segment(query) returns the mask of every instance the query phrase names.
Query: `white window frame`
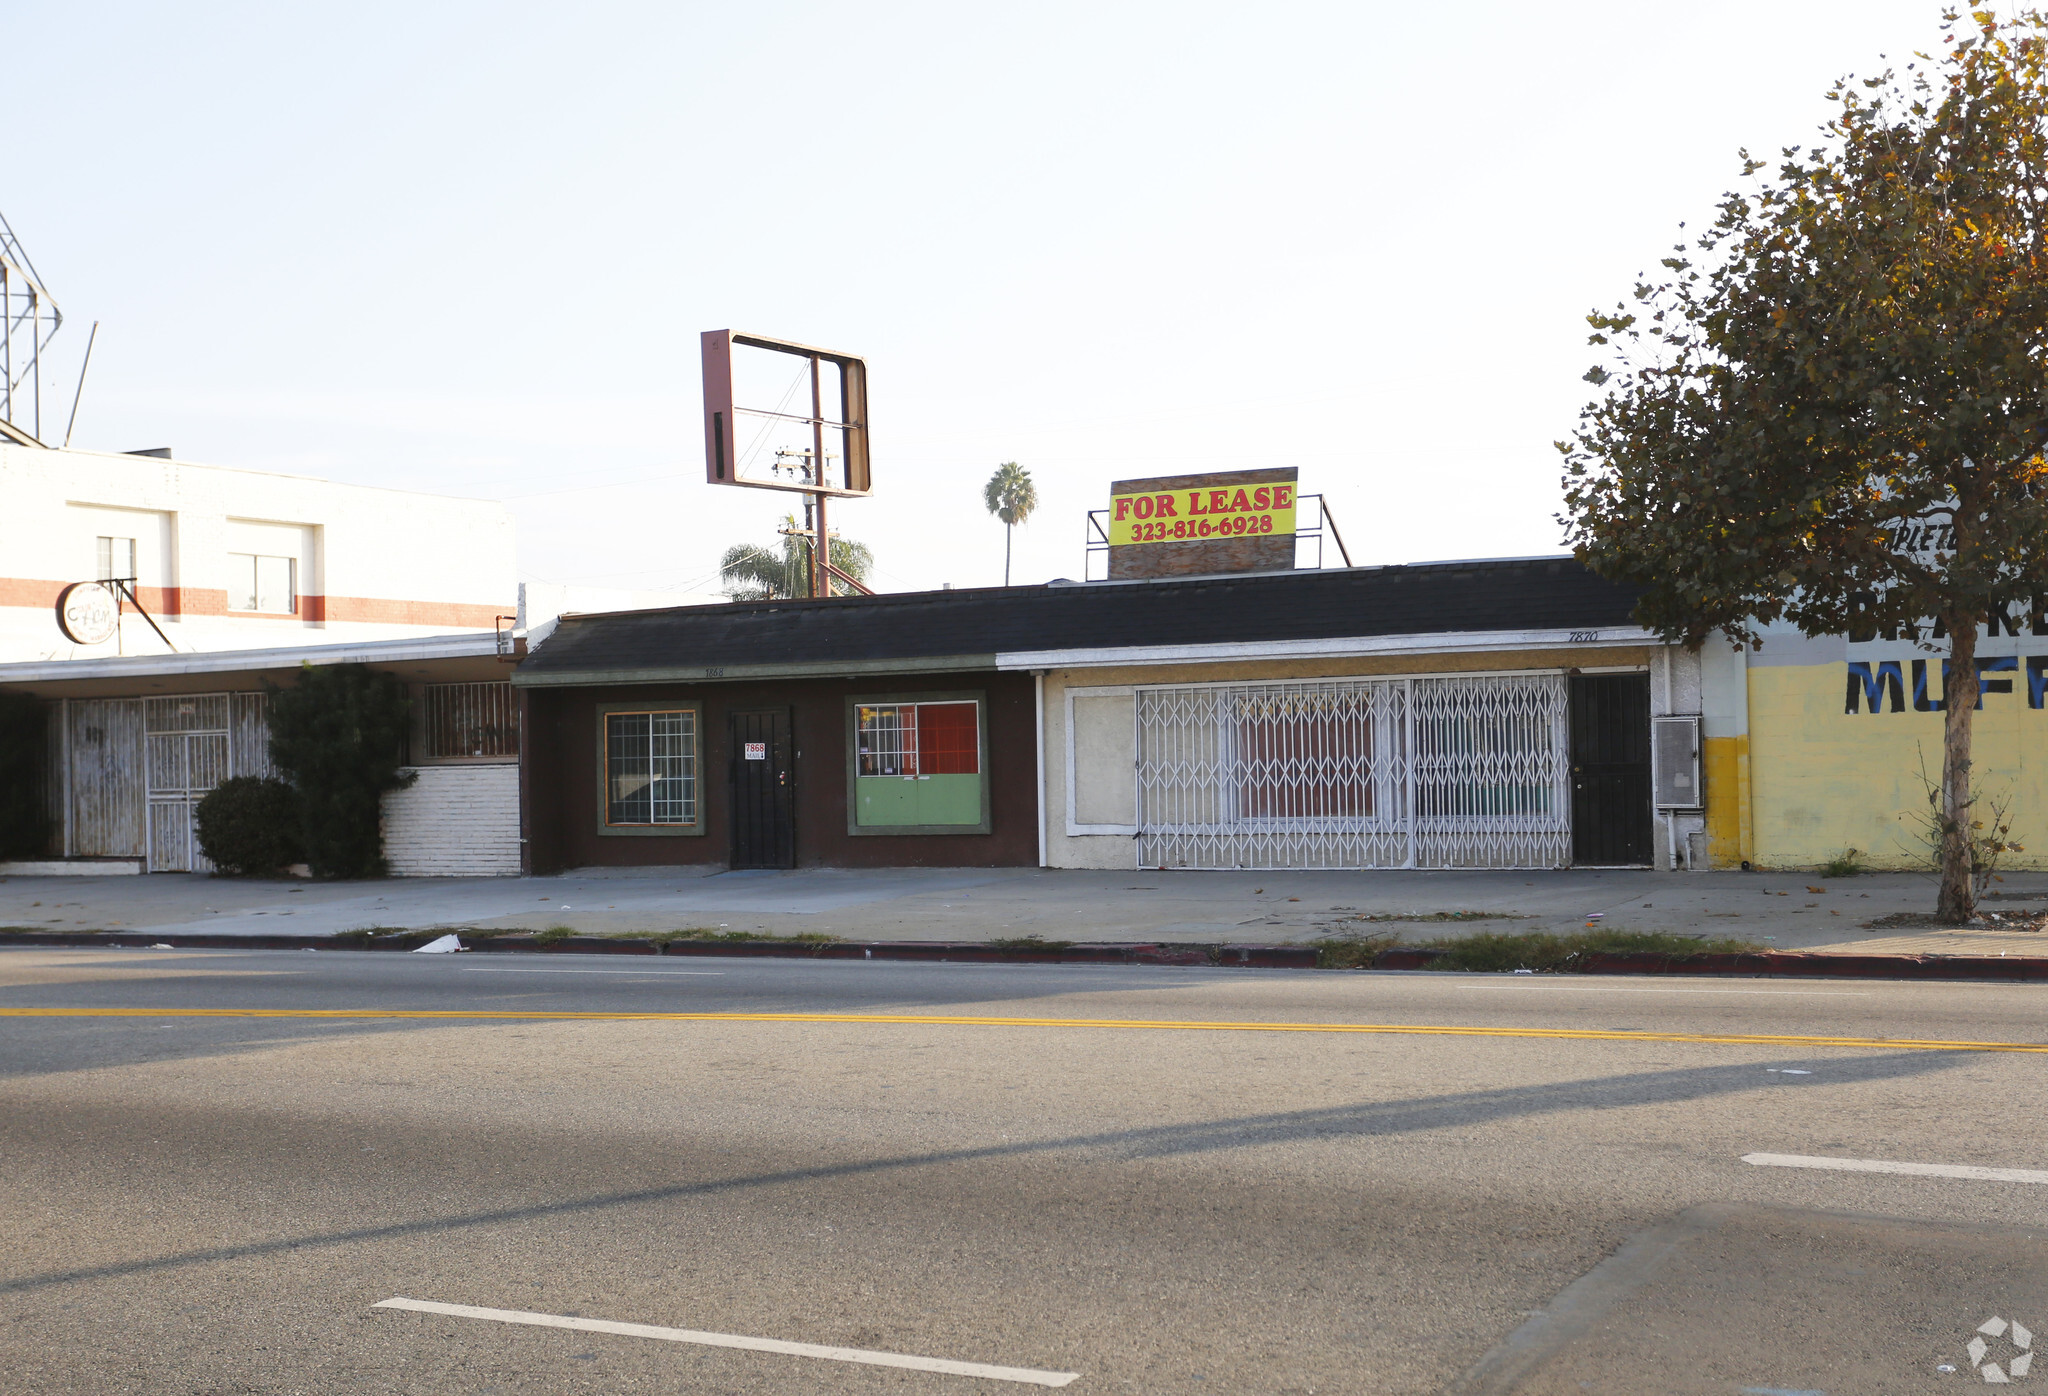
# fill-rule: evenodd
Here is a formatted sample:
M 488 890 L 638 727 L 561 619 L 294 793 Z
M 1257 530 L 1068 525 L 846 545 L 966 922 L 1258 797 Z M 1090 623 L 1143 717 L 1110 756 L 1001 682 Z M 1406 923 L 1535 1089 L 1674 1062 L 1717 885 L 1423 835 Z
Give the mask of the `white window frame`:
M 1132 823 L 1082 824 L 1077 819 L 1076 778 L 1076 752 L 1074 707 L 1076 698 L 1111 698 L 1126 697 L 1132 700 L 1132 738 L 1134 754 L 1137 748 L 1137 685 L 1113 685 L 1088 687 L 1067 687 L 1064 692 L 1065 798 L 1066 834 L 1070 837 L 1097 835 L 1134 837 L 1140 830 L 1135 818 L 1138 808 L 1136 759 L 1133 763 Z

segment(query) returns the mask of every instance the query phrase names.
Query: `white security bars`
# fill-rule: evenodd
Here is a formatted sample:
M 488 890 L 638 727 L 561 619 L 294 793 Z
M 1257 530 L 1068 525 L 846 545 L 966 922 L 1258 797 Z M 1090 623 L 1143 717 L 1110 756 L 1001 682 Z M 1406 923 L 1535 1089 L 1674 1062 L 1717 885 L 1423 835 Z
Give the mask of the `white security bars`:
M 1140 866 L 1172 868 L 1556 867 L 1570 862 L 1567 690 L 1563 674 L 1342 680 L 1140 689 L 1137 695 Z

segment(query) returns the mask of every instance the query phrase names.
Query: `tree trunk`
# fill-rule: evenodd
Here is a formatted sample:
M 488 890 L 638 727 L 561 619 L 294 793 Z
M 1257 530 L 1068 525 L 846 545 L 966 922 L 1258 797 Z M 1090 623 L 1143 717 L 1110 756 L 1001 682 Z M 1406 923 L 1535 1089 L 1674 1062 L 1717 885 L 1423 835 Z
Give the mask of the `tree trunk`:
M 1978 617 L 1969 613 L 1951 612 L 1944 617 L 1950 636 L 1950 659 L 1943 687 L 1944 735 L 1940 812 L 1940 878 L 1936 915 L 1959 923 L 1974 916 L 1971 748 L 1973 716 L 1981 691 L 1975 664 Z
M 1004 584 L 1006 588 L 1010 585 L 1011 565 L 1011 541 L 1013 533 L 1013 526 L 1006 521 L 1005 550 L 1005 561 Z

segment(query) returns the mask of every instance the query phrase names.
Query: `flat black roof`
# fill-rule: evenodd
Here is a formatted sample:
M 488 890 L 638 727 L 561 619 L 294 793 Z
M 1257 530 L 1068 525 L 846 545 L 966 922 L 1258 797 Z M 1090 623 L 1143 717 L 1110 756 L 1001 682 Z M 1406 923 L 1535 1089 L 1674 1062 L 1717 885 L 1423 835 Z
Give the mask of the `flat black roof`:
M 1632 626 L 1636 590 L 1602 580 L 1568 556 L 1252 574 L 1195 578 L 936 591 L 816 600 L 719 603 L 651 610 L 566 616 L 517 669 L 515 683 L 625 682 L 726 666 L 752 671 L 820 665 L 857 670 L 989 667 L 1005 652 L 1348 639 L 1387 636 L 1557 630 L 1598 630 Z

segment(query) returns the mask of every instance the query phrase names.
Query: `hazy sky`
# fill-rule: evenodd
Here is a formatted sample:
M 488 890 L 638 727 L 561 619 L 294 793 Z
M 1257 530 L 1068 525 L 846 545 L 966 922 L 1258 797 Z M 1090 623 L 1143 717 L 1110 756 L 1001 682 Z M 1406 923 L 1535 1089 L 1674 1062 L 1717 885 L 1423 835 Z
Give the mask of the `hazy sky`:
M 999 582 L 1003 531 L 979 500 L 994 465 L 1018 459 L 1038 480 L 1041 509 L 1017 537 L 1017 580 L 1081 575 L 1083 517 L 1121 476 L 1290 464 L 1326 494 L 1359 563 L 1556 551 L 1559 439 L 1587 396 L 1584 312 L 1615 300 L 1736 177 L 1738 146 L 1767 152 L 1812 138 L 1830 81 L 1937 42 L 1939 4 L 1896 0 L 1394 5 L 407 4 L 126 6 L 6 2 L 9 128 L 0 206 L 66 313 L 44 400 L 68 406 L 89 323 L 102 322 L 73 444 L 113 450 L 170 445 L 184 459 L 511 500 L 525 577 L 609 586 L 712 588 L 724 544 L 766 540 L 790 497 L 704 485 L 697 333 L 727 326 L 863 353 L 870 364 L 876 494 L 838 507 L 834 522 L 875 549 L 883 589 Z

